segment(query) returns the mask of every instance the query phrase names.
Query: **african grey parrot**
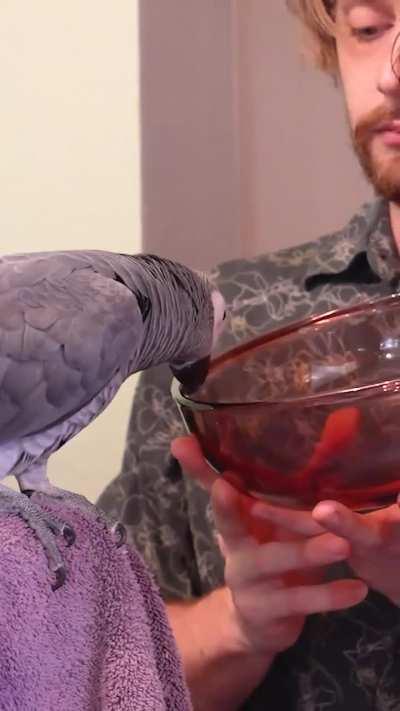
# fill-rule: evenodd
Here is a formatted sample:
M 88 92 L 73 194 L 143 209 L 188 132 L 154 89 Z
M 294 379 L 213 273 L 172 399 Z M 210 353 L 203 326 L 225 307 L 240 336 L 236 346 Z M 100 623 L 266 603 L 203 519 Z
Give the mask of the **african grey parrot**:
M 161 363 L 168 363 L 176 376 L 187 388 L 194 387 L 206 374 L 208 360 L 224 319 L 224 299 L 205 277 L 171 261 L 150 255 L 129 255 L 98 251 L 66 251 L 8 255 L 0 257 L 0 479 L 11 473 L 17 478 L 21 494 L 0 484 L 0 512 L 20 514 L 35 531 L 45 550 L 59 586 L 65 577 L 63 562 L 53 535 L 61 532 L 71 544 L 74 533 L 68 525 L 47 516 L 24 494 L 36 491 L 60 497 L 60 491 L 49 483 L 46 471 L 48 457 L 93 420 L 110 402 L 125 379 L 133 373 Z

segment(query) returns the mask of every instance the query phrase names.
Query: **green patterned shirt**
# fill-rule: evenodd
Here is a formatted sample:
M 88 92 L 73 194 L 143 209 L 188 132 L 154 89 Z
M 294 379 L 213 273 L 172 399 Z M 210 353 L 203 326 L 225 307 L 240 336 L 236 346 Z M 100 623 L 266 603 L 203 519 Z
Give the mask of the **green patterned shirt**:
M 153 571 L 165 598 L 190 598 L 200 596 L 223 584 L 223 563 L 215 538 L 213 523 L 207 494 L 182 472 L 169 451 L 171 439 L 183 433 L 183 427 L 170 394 L 170 375 L 166 367 L 146 371 L 141 377 L 132 411 L 121 472 L 100 497 L 100 506 L 123 522 L 127 529 L 130 542 L 138 548 Z M 212 276 L 224 294 L 230 310 L 229 323 L 220 346 L 223 350 L 267 331 L 308 316 L 396 291 L 400 280 L 400 260 L 391 230 L 387 202 L 378 200 L 360 211 L 343 230 L 306 244 L 250 259 L 226 262 L 217 267 Z M 343 711 L 350 708 L 354 711 L 400 711 L 400 610 L 372 590 L 366 601 L 349 611 L 310 616 L 295 646 L 280 655 L 260 686 L 242 708 L 250 711 Z

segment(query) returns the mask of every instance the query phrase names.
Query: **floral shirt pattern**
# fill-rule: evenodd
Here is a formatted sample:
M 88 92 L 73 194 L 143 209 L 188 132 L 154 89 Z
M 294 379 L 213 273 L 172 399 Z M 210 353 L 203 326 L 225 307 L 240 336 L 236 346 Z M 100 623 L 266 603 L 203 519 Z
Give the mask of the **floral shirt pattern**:
M 165 599 L 199 597 L 224 583 L 223 563 L 216 541 L 207 494 L 182 472 L 169 451 L 170 441 L 185 431 L 170 395 L 170 373 L 162 366 L 142 374 L 134 400 L 121 472 L 100 497 L 99 505 L 125 524 L 130 542 L 138 548 L 154 573 Z M 387 202 L 378 200 L 360 211 L 343 230 L 303 245 L 247 260 L 235 260 L 218 265 L 212 275 L 229 304 L 229 323 L 221 343 L 222 350 L 287 323 L 362 300 L 374 298 L 397 291 L 400 280 L 400 261 L 391 230 Z M 272 710 L 293 711 L 361 711 L 400 711 L 400 610 L 372 590 L 366 601 L 351 610 L 310 617 L 296 645 L 278 657 L 263 682 L 243 706 L 246 711 Z

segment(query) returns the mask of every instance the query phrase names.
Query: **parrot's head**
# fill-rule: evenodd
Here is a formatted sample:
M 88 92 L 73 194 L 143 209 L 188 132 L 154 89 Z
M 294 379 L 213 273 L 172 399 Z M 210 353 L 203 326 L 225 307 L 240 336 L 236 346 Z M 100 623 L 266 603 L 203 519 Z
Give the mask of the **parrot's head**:
M 223 329 L 225 317 L 225 299 L 207 275 L 193 270 L 175 261 L 148 254 L 134 256 L 135 262 L 143 271 L 142 290 L 146 295 L 151 306 L 147 311 L 149 317 L 145 320 L 148 333 L 145 341 L 152 344 L 153 351 L 150 357 L 154 365 L 154 345 L 158 346 L 157 362 L 168 363 L 174 375 L 187 393 L 195 391 L 205 380 L 209 367 L 211 354 Z
M 210 366 L 211 354 L 216 345 L 223 330 L 226 317 L 226 306 L 224 297 L 216 288 L 212 287 L 209 281 L 203 275 L 202 279 L 206 281 L 206 285 L 208 289 L 209 307 L 209 314 L 210 334 L 208 351 L 201 357 L 189 362 L 178 364 L 171 363 L 170 366 L 173 374 L 179 381 L 183 387 L 184 391 L 188 394 L 198 389 L 203 383 L 207 375 Z

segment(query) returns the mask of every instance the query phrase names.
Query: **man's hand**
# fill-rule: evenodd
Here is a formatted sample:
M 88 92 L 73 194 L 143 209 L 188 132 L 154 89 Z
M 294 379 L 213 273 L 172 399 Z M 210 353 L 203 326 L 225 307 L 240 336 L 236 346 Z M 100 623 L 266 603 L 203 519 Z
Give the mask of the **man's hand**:
M 400 564 L 400 508 L 398 504 L 365 514 L 355 513 L 336 501 L 325 501 L 318 504 L 312 512 L 300 512 L 257 503 L 253 508 L 253 516 L 270 523 L 278 523 L 294 533 L 310 536 L 317 536 L 321 534 L 321 529 L 338 536 L 338 540 L 346 540 L 350 547 L 348 562 L 355 574 L 371 588 L 383 594 L 396 604 L 400 604 L 400 577 L 398 573 Z
M 336 502 L 326 501 L 317 505 L 313 512 L 313 519 L 327 530 L 336 535 L 347 540 L 351 549 L 349 564 L 356 575 L 366 582 L 368 586 L 384 594 L 395 604 L 400 604 L 400 508 L 398 504 L 365 514 L 356 513 Z
M 295 512 L 295 520 L 287 511 L 281 520 L 268 521 L 267 517 L 255 519 L 251 510 L 264 506 L 240 493 L 226 481 L 217 476 L 206 463 L 196 439 L 189 437 L 175 440 L 171 450 L 186 472 L 195 478 L 210 492 L 221 550 L 225 559 L 225 580 L 230 593 L 226 614 L 230 622 L 231 639 L 238 651 L 270 658 L 294 644 L 302 629 L 306 615 L 347 608 L 361 602 L 367 594 L 367 586 L 359 580 L 341 580 L 333 582 L 323 582 L 322 568 L 334 562 L 348 559 L 351 550 L 347 540 L 324 530 L 308 513 Z M 264 513 L 271 507 L 265 506 Z

